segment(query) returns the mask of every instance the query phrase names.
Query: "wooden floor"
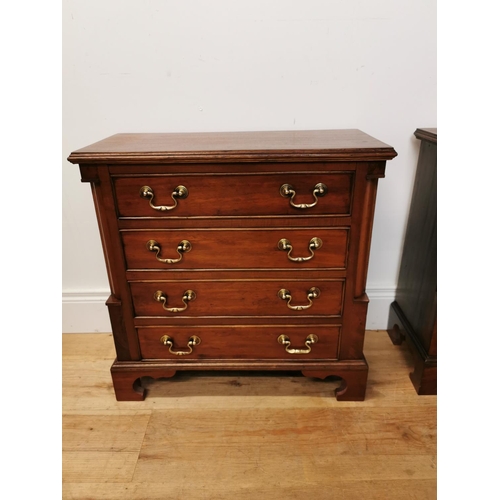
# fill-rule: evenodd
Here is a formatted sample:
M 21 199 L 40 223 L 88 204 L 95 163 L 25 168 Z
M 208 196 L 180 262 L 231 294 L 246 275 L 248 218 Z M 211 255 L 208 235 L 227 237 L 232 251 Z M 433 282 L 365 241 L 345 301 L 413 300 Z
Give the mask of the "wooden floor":
M 436 498 L 436 396 L 416 396 L 408 375 L 411 370 L 411 358 L 405 346 L 393 346 L 385 331 L 369 331 L 366 336 L 365 354 L 370 367 L 366 400 L 362 402 L 337 402 L 332 395 L 339 382 L 315 380 L 292 374 L 181 372 L 172 379 L 150 382 L 145 402 L 116 402 L 109 371 L 114 355 L 112 336 L 107 334 L 63 334 L 63 498 L 79 500 L 167 500 L 229 499 L 233 500 L 343 499 L 419 500 Z

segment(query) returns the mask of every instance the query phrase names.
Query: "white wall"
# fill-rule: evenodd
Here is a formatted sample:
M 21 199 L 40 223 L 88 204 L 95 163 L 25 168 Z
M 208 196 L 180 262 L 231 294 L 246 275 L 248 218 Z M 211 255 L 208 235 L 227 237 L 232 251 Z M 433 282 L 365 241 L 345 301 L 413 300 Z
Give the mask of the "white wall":
M 436 127 L 436 0 L 310 0 L 306 1 L 156 0 L 65 0 L 63 10 L 63 332 L 111 331 L 104 302 L 109 290 L 89 184 L 81 184 L 78 168 L 65 161 L 70 152 L 118 132 L 168 132 L 358 128 L 394 147 L 400 156 L 387 163 L 386 178 L 379 181 L 367 290 L 371 298 L 367 328 L 385 328 L 389 305 L 394 294 L 419 145 L 412 132 L 418 127 Z

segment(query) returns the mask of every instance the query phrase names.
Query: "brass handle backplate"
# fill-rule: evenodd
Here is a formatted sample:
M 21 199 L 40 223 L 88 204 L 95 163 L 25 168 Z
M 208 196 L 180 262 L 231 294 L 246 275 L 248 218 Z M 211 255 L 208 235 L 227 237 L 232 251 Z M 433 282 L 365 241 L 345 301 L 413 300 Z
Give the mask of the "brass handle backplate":
M 192 290 L 186 290 L 182 297 L 182 302 L 184 303 L 184 307 L 166 307 L 167 295 L 162 291 L 159 290 L 154 293 L 154 301 L 161 302 L 164 310 L 175 313 L 185 311 L 188 306 L 188 302 L 195 300 L 197 294 Z
M 292 207 L 301 209 L 305 209 L 314 207 L 318 202 L 318 197 L 322 197 L 326 195 L 328 191 L 328 189 L 326 185 L 322 183 L 317 183 L 314 187 L 312 194 L 315 200 L 312 204 L 295 204 L 293 201 L 296 194 L 295 188 L 289 184 L 283 184 L 280 189 L 280 193 L 284 198 L 291 198 L 289 202 Z
M 321 248 L 323 243 L 321 239 L 317 237 L 313 237 L 310 241 L 308 248 L 309 248 L 310 256 L 306 257 L 292 257 L 291 254 L 293 248 L 289 240 L 284 238 L 279 240 L 278 244 L 278 248 L 281 250 L 288 251 L 288 260 L 295 262 L 303 262 L 311 260 L 314 256 L 314 250 Z
M 174 339 L 173 339 L 167 335 L 165 335 L 160 338 L 160 342 L 164 345 L 169 347 L 169 352 L 173 354 L 181 356 L 184 355 L 190 355 L 193 351 L 193 347 L 198 345 L 201 343 L 201 339 L 197 336 L 194 335 L 190 337 L 187 346 L 189 350 L 187 351 L 174 351 L 172 350 L 174 343 Z
M 163 205 L 157 206 L 153 204 L 153 200 L 155 195 L 153 190 L 150 186 L 145 186 L 141 187 L 140 192 L 140 196 L 144 198 L 149 198 L 149 205 L 155 210 L 163 212 L 171 210 L 177 207 L 178 202 L 177 199 L 183 199 L 187 198 L 189 194 L 188 190 L 185 186 L 179 185 L 174 190 L 171 194 L 171 196 L 174 202 L 174 205 L 168 206 Z
M 315 334 L 311 334 L 307 336 L 305 341 L 306 349 L 302 349 L 290 348 L 291 341 L 288 336 L 281 334 L 277 339 L 278 343 L 284 345 L 287 353 L 294 354 L 306 354 L 310 353 L 312 349 L 311 345 L 319 342 L 319 338 Z
M 156 252 L 156 257 L 157 261 L 164 263 L 171 264 L 177 263 L 181 261 L 184 253 L 188 253 L 192 248 L 191 243 L 187 240 L 182 240 L 178 245 L 176 250 L 179 255 L 179 258 L 172 259 L 160 258 L 159 255 L 161 251 L 161 246 L 157 241 L 153 240 L 149 240 L 146 244 L 148 250 L 152 252 Z
M 290 309 L 298 311 L 304 310 L 310 308 L 313 304 L 313 300 L 320 296 L 320 289 L 316 287 L 312 287 L 308 290 L 307 297 L 309 304 L 305 305 L 292 306 L 290 303 L 292 299 L 292 296 L 289 290 L 285 289 L 280 289 L 278 293 L 279 298 L 287 301 L 287 305 Z

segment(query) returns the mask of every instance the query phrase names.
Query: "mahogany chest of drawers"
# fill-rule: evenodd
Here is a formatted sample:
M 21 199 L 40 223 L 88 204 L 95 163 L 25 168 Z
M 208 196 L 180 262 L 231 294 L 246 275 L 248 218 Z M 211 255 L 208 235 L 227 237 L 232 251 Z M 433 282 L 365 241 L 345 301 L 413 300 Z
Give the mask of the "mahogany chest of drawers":
M 343 380 L 335 395 L 340 400 L 364 400 L 368 370 L 363 349 L 368 298 L 365 291 L 372 225 L 378 179 L 384 176 L 385 161 L 397 156 L 393 148 L 357 130 L 167 134 L 118 134 L 72 153 L 68 160 L 79 165 L 82 180 L 91 184 L 111 290 L 108 305 L 117 357 L 110 370 L 117 400 L 142 400 L 145 396 L 140 377 L 171 377 L 179 370 L 298 370 L 306 376 L 324 378 L 333 374 Z

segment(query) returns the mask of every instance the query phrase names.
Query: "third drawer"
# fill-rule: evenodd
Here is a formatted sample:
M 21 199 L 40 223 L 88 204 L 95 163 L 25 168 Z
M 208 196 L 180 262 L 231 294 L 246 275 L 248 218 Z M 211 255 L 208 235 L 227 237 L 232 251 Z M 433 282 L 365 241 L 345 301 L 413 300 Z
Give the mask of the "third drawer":
M 308 315 L 338 317 L 342 315 L 345 279 L 295 280 L 291 279 L 275 280 L 250 280 L 200 280 L 131 282 L 130 285 L 136 316 L 171 317 L 230 316 L 235 317 L 299 317 Z

